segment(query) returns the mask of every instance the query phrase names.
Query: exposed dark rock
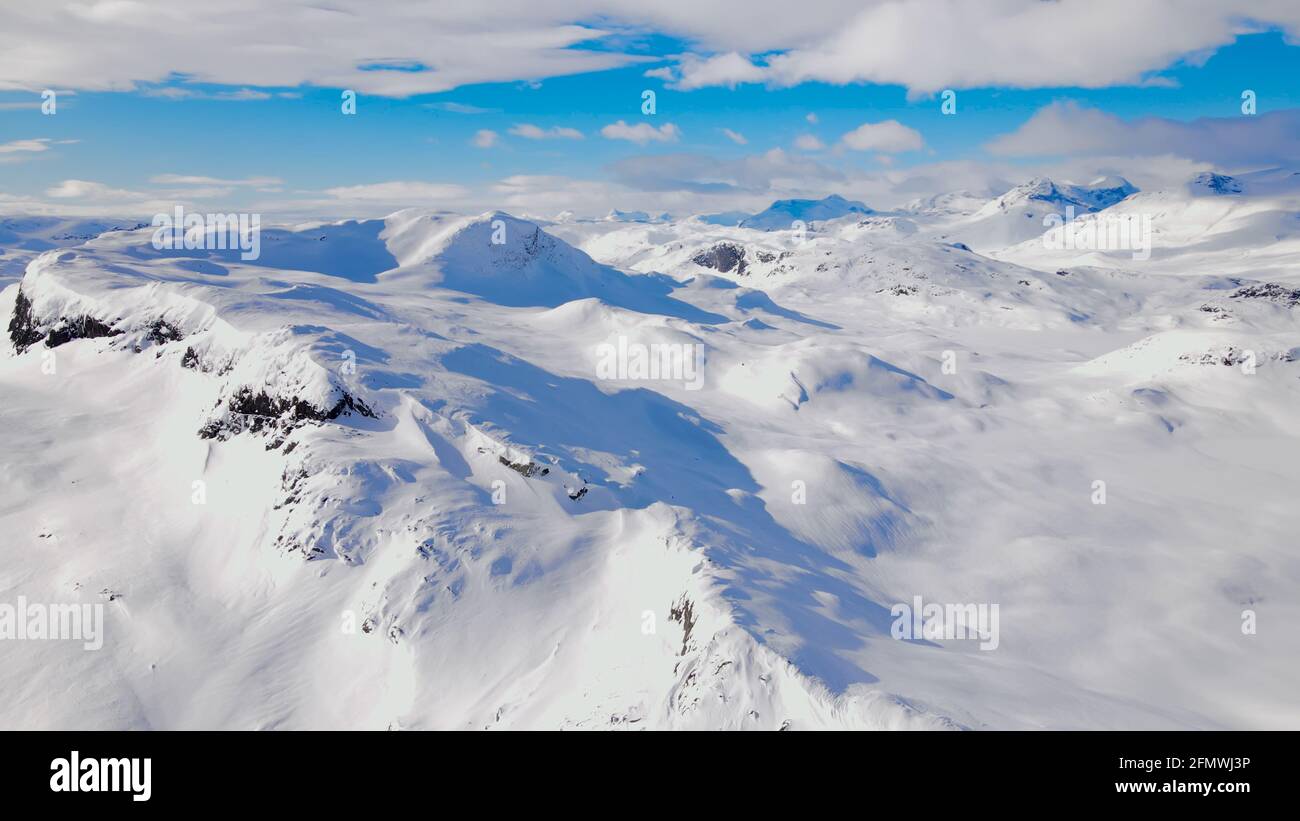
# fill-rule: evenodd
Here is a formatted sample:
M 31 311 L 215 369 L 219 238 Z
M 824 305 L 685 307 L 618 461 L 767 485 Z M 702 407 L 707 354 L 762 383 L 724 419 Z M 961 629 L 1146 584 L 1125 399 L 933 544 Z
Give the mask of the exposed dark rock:
M 1274 283 L 1263 283 L 1265 284 L 1246 286 L 1239 289 L 1230 296 L 1235 299 L 1261 299 L 1292 307 L 1300 306 L 1300 289 L 1293 289 Z
M 184 335 L 180 329 L 160 317 L 151 324 L 146 339 L 156 344 L 160 345 L 183 339 Z
M 78 339 L 86 339 L 99 338 L 121 334 L 122 332 L 101 321 L 89 316 L 84 316 L 77 318 L 61 318 L 49 332 L 46 338 L 46 347 L 53 348 Z
M 525 477 L 530 478 L 536 475 L 543 476 L 549 474 L 549 469 L 530 462 L 512 462 L 504 456 L 498 457 L 500 463 L 519 473 Z
M 308 422 L 320 423 L 336 419 L 345 414 L 357 413 L 362 416 L 374 418 L 375 414 L 363 401 L 346 392 L 341 392 L 341 398 L 331 407 L 325 410 L 299 398 L 272 397 L 264 391 L 255 392 L 247 387 L 242 387 L 227 402 L 228 413 L 222 417 L 209 420 L 198 432 L 199 438 L 223 440 L 247 430 L 254 433 L 274 431 L 284 434 Z M 284 442 L 282 434 L 272 446 L 277 447 Z
M 21 354 L 34 344 L 44 338 L 44 332 L 39 329 L 32 312 L 32 305 L 20 288 L 17 294 L 14 311 L 8 326 L 9 336 L 16 352 Z
M 544 234 L 539 227 L 535 227 L 532 233 L 524 241 L 523 249 L 526 256 L 530 259 L 538 256 L 543 252 L 550 249 L 553 243 L 545 241 L 550 238 Z
M 745 275 L 746 271 L 745 252 L 742 247 L 733 243 L 723 242 L 697 254 L 692 260 L 695 264 L 724 273 L 734 271 L 739 275 Z
M 909 296 L 917 294 L 918 290 L 915 286 L 899 284 L 896 284 L 887 289 L 879 289 L 875 293 L 884 293 L 886 291 L 895 296 Z
M 1224 349 L 1204 352 L 1198 354 L 1194 353 L 1183 354 L 1179 357 L 1180 361 L 1201 365 L 1208 365 L 1237 366 L 1251 361 L 1253 354 L 1233 346 L 1229 346 Z M 1268 361 L 1291 362 L 1292 358 L 1290 353 L 1277 353 L 1271 355 L 1259 357 L 1261 362 Z
M 47 332 L 44 328 L 48 324 L 34 315 L 31 302 L 20 289 L 16 297 L 14 311 L 8 327 L 10 338 L 17 353 L 22 353 L 44 338 L 47 348 L 54 348 L 75 340 L 107 337 L 123 333 L 107 323 L 88 315 L 57 318 Z
M 696 621 L 691 600 L 684 594 L 677 602 L 670 606 L 669 619 L 680 623 L 683 627 L 684 631 L 682 649 L 682 655 L 686 654 L 690 637 Z

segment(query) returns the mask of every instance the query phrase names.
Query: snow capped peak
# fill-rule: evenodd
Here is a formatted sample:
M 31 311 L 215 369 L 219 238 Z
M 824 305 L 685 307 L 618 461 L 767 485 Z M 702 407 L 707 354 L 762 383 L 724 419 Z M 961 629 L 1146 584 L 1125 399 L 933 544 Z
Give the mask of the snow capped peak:
M 560 245 L 585 258 L 584 254 L 568 246 L 545 232 L 534 222 L 498 210 L 467 217 L 440 213 L 405 211 L 388 217 L 383 235 L 384 242 L 404 268 L 440 260 L 451 260 L 458 264 L 488 264 L 494 267 L 520 267 Z
M 1137 189 L 1126 179 L 1117 175 L 1104 175 L 1093 180 L 1085 187 L 1090 189 L 1097 190 L 1124 188 Z
M 1032 178 L 990 201 L 968 218 L 954 225 L 951 235 L 983 250 L 1008 246 L 1042 235 L 1049 223 L 1043 221 L 1053 216 L 1068 219 L 1109 208 L 1137 191 L 1136 187 L 1121 177 L 1113 176 L 1099 178 L 1087 185 L 1063 184 L 1042 176 Z
M 1064 195 L 1054 181 L 1045 177 L 1034 177 L 1026 182 L 1016 186 L 1003 195 L 1002 199 L 1009 202 L 1027 199 L 1052 200 L 1064 199 Z
M 1242 193 L 1243 189 L 1241 182 L 1234 177 L 1209 171 L 1205 171 L 1195 175 L 1188 184 L 1188 188 L 1193 195 L 1203 194 L 1226 195 Z
M 767 209 L 740 222 L 741 227 L 763 230 L 789 229 L 794 221 L 808 222 L 832 220 L 852 214 L 870 214 L 875 212 L 863 203 L 858 201 L 848 200 L 839 195 L 833 194 L 819 200 L 805 199 L 791 199 L 774 201 Z
M 1097 179 L 1087 185 L 1059 184 L 1047 177 L 1035 177 L 1026 182 L 1014 187 L 995 201 L 1004 207 L 1032 200 L 1054 204 L 1071 205 L 1084 210 L 1100 210 L 1116 203 L 1139 190 L 1125 179 L 1117 176 L 1105 176 Z
M 1124 199 L 1132 194 L 1137 193 L 1139 189 L 1127 180 L 1115 175 L 1111 175 L 1098 178 L 1085 186 L 1070 186 L 1074 198 L 1088 203 L 1098 210 L 1106 208 Z
M 956 214 L 970 214 L 984 206 L 988 199 L 987 195 L 980 196 L 968 191 L 955 191 L 915 199 L 906 204 L 901 210 L 908 213 L 919 214 L 947 215 Z
M 491 211 L 476 216 L 450 219 L 431 218 L 422 230 L 414 226 L 406 226 L 402 233 L 415 235 L 402 238 L 412 251 L 401 256 L 404 267 L 429 266 L 440 268 L 445 275 L 491 277 L 510 272 L 535 274 L 583 271 L 596 265 L 586 254 L 551 235 L 534 222 L 518 218 L 503 211 Z

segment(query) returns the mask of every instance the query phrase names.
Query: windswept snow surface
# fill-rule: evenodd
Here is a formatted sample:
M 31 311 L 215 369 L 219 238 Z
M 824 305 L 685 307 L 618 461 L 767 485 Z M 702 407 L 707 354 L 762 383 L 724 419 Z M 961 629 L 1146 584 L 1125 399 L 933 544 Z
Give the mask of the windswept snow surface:
M 1273 254 L 1256 270 L 1259 233 L 1236 234 L 1239 254 L 1226 264 L 1234 224 L 1269 225 L 1293 243 L 1296 216 L 1247 209 L 1248 184 L 1230 206 L 1202 206 L 1199 191 L 1168 192 L 1169 238 L 1220 207 L 1228 236 L 1180 266 L 1158 251 L 1146 266 L 1045 262 L 1000 226 L 985 236 L 1006 258 L 978 255 L 948 231 L 1001 218 L 953 206 L 888 215 L 848 212 L 807 232 L 680 221 L 572 220 L 546 227 L 496 212 L 473 217 L 409 210 L 378 220 L 264 229 L 261 259 L 243 262 L 237 251 L 155 251 L 149 229 L 117 231 L 40 253 L 0 295 L 8 334 L 0 345 L 0 600 L 104 605 L 104 648 L 65 641 L 0 641 L 0 725 L 9 728 L 1300 728 L 1300 562 L 1297 558 L 1300 267 Z M 895 639 L 892 606 L 924 602 L 998 606 L 996 648 L 968 639 Z M 700 351 L 698 380 L 602 371 L 602 358 L 623 344 Z

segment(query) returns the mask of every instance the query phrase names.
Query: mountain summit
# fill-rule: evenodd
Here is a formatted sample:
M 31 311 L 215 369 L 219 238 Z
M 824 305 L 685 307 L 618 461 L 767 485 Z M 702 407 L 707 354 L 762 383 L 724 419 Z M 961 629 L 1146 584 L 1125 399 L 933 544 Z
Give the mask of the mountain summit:
M 762 230 L 774 230 L 789 229 L 795 221 L 809 222 L 831 220 L 853 214 L 870 214 L 875 212 L 863 203 L 858 201 L 848 200 L 838 195 L 831 195 L 819 200 L 805 199 L 791 199 L 774 201 L 767 209 L 741 221 L 740 227 Z

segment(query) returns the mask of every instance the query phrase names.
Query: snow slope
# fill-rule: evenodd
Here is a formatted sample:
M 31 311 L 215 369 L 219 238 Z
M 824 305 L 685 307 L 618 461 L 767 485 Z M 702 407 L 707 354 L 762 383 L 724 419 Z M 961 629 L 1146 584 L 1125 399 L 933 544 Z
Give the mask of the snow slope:
M 1 483 L 0 598 L 103 603 L 108 637 L 98 653 L 67 642 L 3 642 L 1 726 L 116 728 L 777 728 L 1300 727 L 1296 700 L 1300 574 L 1293 548 L 1300 447 L 1292 420 L 1300 388 L 1297 271 L 1270 270 L 1268 281 L 1192 269 L 1178 276 L 1102 267 L 1037 269 L 979 255 L 933 235 L 919 216 L 848 213 L 808 234 L 684 222 L 572 221 L 547 228 L 497 212 L 470 217 L 408 209 L 385 219 L 264 229 L 262 259 L 243 262 L 237 252 L 156 252 L 146 230 L 119 231 L 38 256 L 0 298 L 9 333 L 0 349 Z M 896 641 L 891 606 L 914 599 L 1000 605 L 998 649 L 963 640 Z M 599 351 L 619 340 L 701 347 L 703 387 L 676 380 L 602 378 Z M 1240 632 L 1245 608 L 1258 611 L 1259 634 Z M 1093 504 L 1095 480 L 1107 482 L 1107 504 Z

